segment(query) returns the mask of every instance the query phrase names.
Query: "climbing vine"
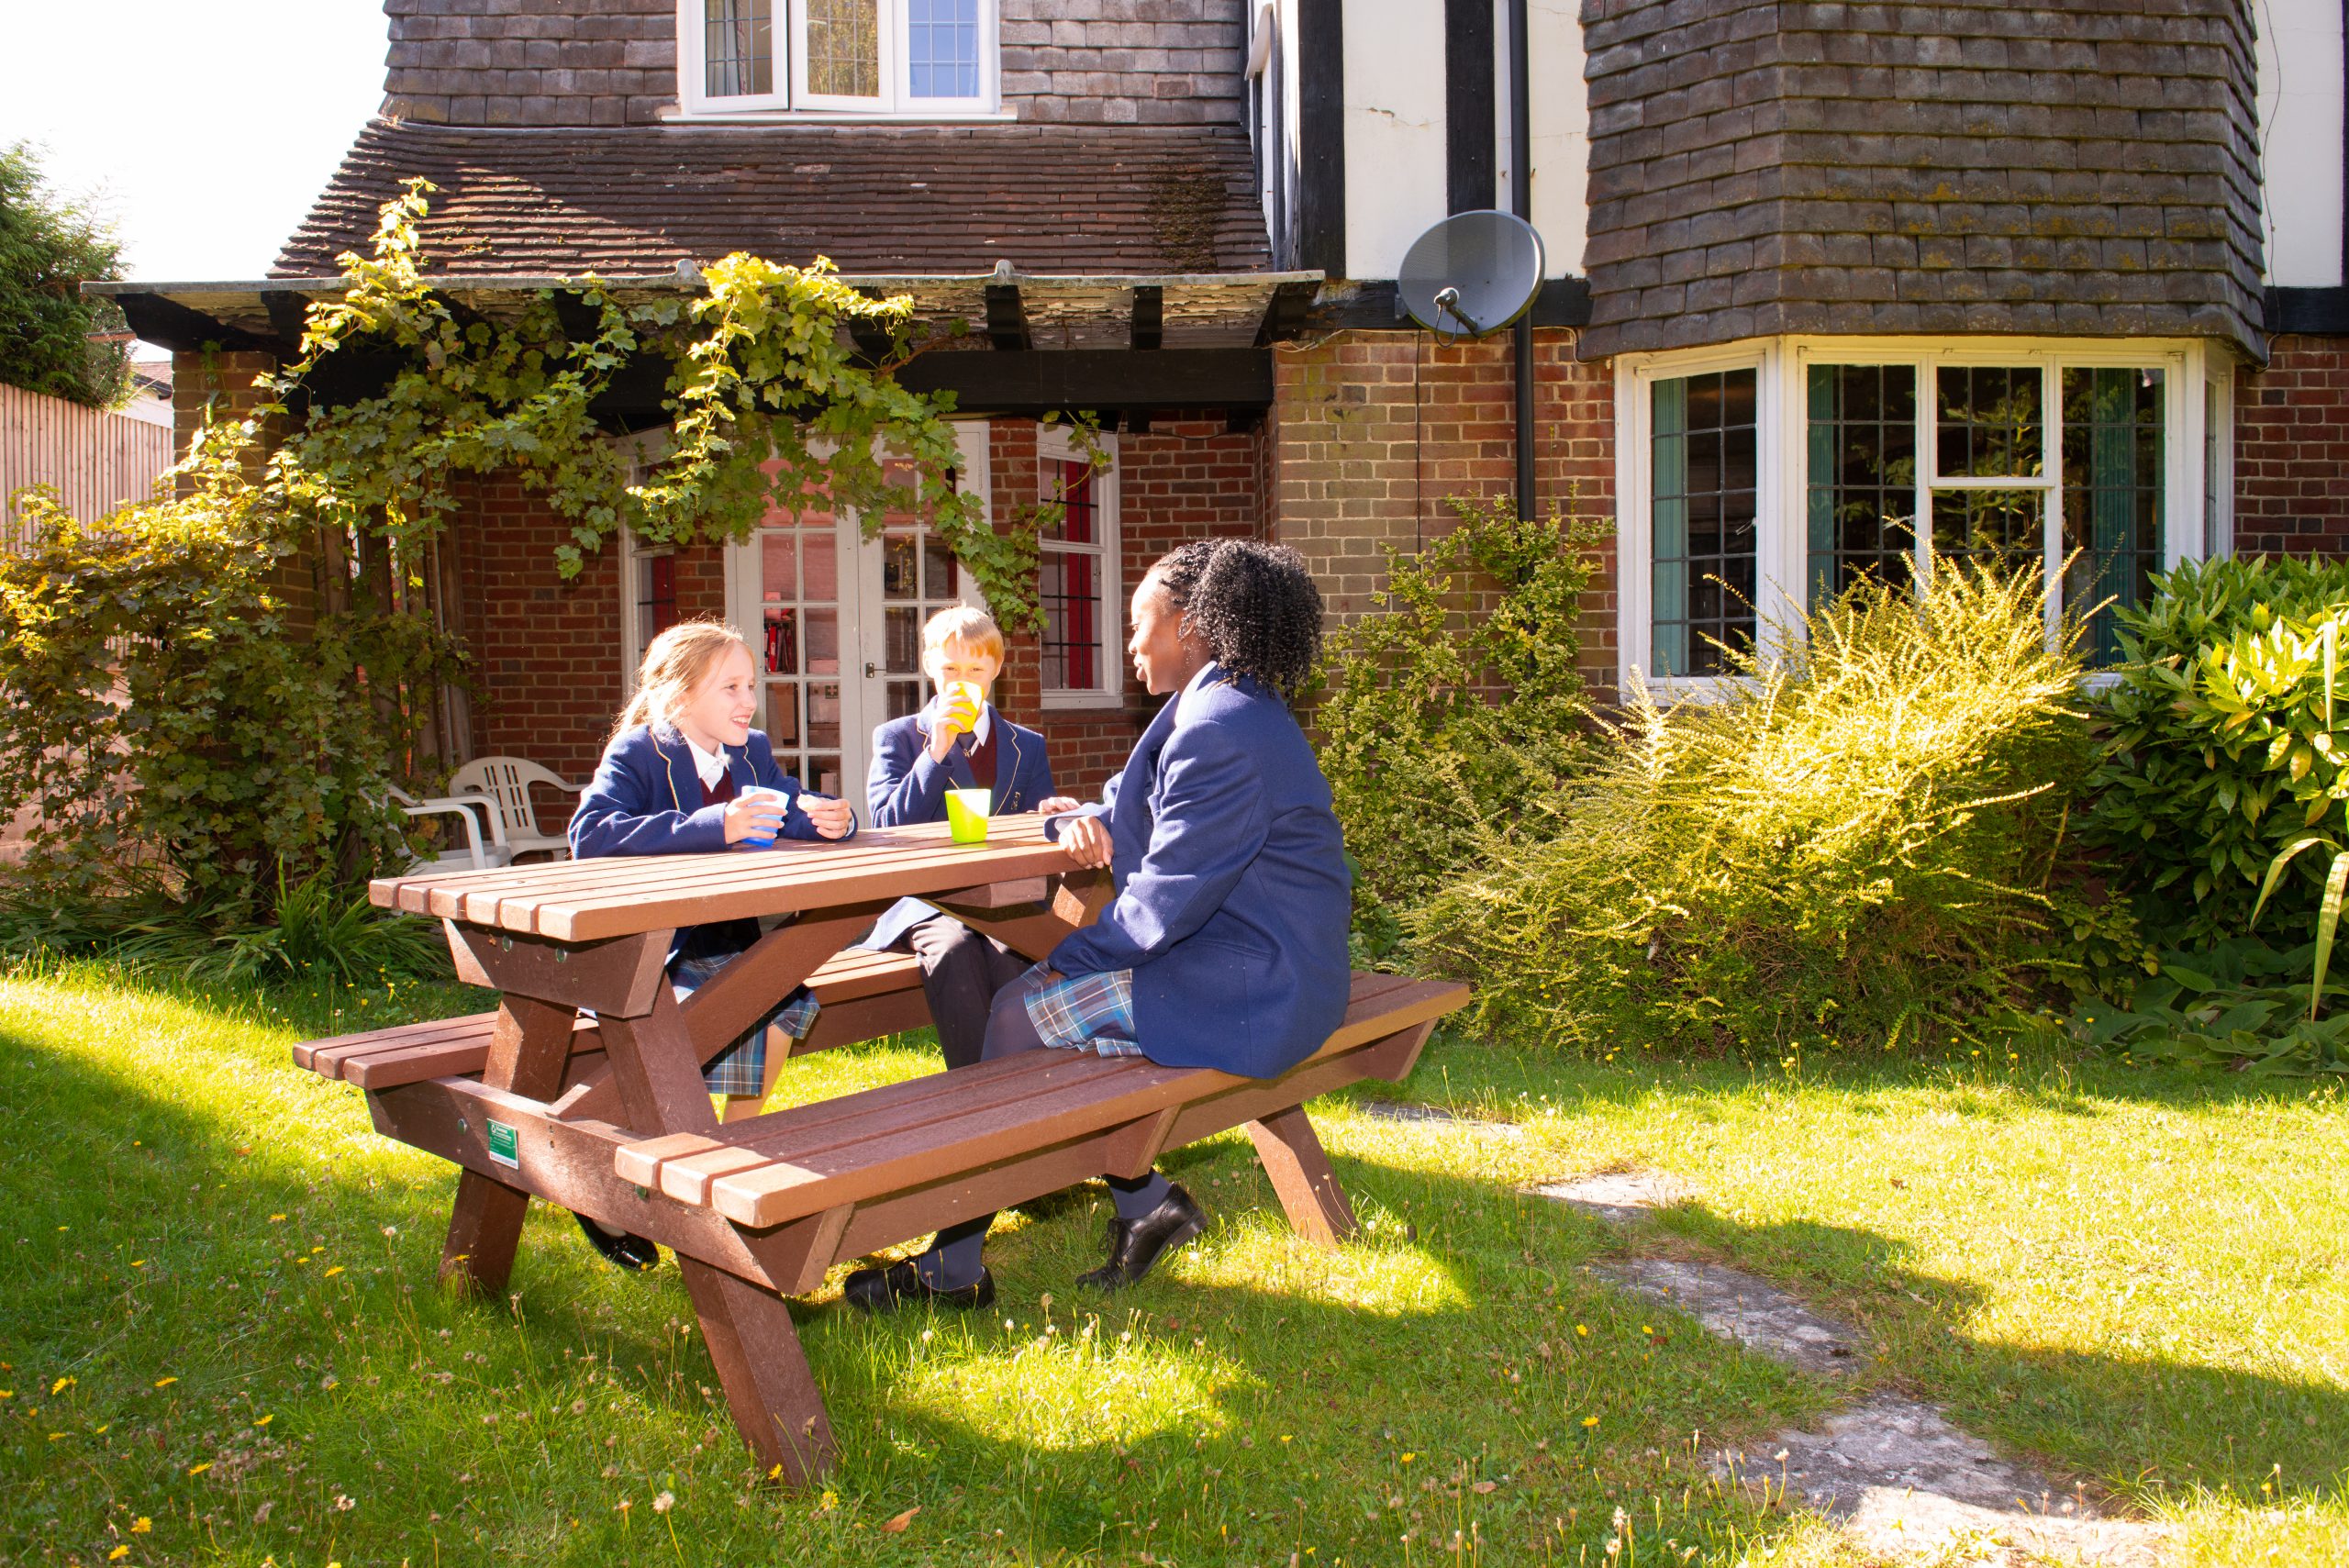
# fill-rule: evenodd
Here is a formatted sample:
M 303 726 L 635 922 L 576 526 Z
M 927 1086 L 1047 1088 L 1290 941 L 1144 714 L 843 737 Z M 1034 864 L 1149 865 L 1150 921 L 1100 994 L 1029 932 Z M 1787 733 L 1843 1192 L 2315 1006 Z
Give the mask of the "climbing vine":
M 952 393 L 919 394 L 894 374 L 907 361 L 963 329 L 958 322 L 919 337 L 909 295 L 872 298 L 844 282 L 827 259 L 798 268 L 737 252 L 705 270 L 699 296 L 623 301 L 597 278 L 535 292 L 497 320 L 473 315 L 435 290 L 416 227 L 429 210 L 429 183 L 418 178 L 383 209 L 370 256 L 343 255 L 343 295 L 310 306 L 299 355 L 272 380 L 272 413 L 286 418 L 292 431 L 272 461 L 273 483 L 338 530 L 383 536 L 403 553 L 439 532 L 462 506 L 464 478 L 509 472 L 544 496 L 571 530 L 553 564 L 566 577 L 622 528 L 661 545 L 745 538 L 772 506 L 796 511 L 818 496 L 862 517 L 876 532 L 884 511 L 918 509 L 969 571 L 1007 630 L 1036 628 L 1037 529 L 1050 526 L 1056 504 L 1021 511 L 1002 532 L 988 526 L 982 497 L 956 489 Z M 595 411 L 615 377 L 648 354 L 669 361 L 670 442 L 633 481 Z M 373 373 L 382 384 L 365 395 L 327 400 L 338 382 Z M 850 328 L 889 345 L 875 360 L 863 357 Z

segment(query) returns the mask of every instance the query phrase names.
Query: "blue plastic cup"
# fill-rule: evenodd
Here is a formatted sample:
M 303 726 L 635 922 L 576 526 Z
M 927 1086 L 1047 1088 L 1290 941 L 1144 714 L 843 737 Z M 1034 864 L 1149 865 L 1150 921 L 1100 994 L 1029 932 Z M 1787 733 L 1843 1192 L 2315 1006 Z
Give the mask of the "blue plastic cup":
M 779 802 L 787 803 L 790 797 L 785 792 L 767 786 L 753 785 L 740 791 L 740 797 L 746 799 L 771 797 Z M 775 842 L 777 831 L 769 831 L 763 834 L 756 832 L 746 835 L 741 841 L 746 844 L 760 847 L 770 847 Z

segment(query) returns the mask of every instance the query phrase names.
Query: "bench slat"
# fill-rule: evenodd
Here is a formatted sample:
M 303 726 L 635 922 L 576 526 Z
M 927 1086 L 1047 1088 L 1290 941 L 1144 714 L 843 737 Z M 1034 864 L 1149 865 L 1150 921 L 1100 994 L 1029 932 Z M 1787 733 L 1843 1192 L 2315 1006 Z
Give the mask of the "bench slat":
M 616 1156 L 616 1169 L 625 1177 L 687 1203 L 706 1203 L 738 1223 L 761 1229 L 845 1204 L 862 1203 L 1132 1123 L 1147 1116 L 1246 1086 L 1272 1086 L 1212 1070 L 1163 1068 L 1140 1059 L 1046 1051 L 1028 1054 L 737 1124 L 740 1132 L 676 1135 L 627 1147 Z M 1465 987 L 1394 976 L 1360 975 L 1347 1020 L 1315 1057 L 1274 1084 L 1286 1087 L 1288 1078 L 1452 1011 L 1466 1000 Z M 1334 1085 L 1363 1074 L 1341 1069 L 1313 1075 Z

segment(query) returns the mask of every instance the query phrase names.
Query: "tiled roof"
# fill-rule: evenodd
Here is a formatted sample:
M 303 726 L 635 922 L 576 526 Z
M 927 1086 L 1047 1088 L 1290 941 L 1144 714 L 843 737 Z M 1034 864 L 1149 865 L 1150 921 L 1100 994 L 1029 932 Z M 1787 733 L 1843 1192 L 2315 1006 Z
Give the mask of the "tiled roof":
M 1590 228 L 1586 261 L 1594 302 L 1586 355 L 1688 346 L 1784 331 L 2214 335 L 2262 353 L 2252 37 L 2243 0 L 2067 0 L 2067 4 L 1819 4 L 1790 0 L 1583 0 L 1591 117 Z
M 1023 272 L 1158 273 L 1252 271 L 1272 266 L 1245 135 L 1233 128 L 1069 126 L 679 126 L 520 129 L 436 126 L 372 120 L 274 265 L 273 276 L 329 275 L 340 251 L 365 249 L 380 206 L 419 173 L 440 186 L 422 232 L 431 271 L 464 274 L 651 273 L 741 250 L 792 263 L 827 255 L 848 272 L 974 272 L 1008 260 Z

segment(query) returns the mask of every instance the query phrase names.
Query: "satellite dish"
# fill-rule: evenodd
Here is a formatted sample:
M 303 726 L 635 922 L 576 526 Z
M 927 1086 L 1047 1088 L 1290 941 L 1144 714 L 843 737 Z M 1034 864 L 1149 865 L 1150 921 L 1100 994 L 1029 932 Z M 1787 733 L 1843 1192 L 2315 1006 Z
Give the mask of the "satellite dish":
M 1515 323 L 1532 304 L 1544 275 L 1544 250 L 1539 233 L 1525 220 L 1500 210 L 1474 210 L 1454 215 L 1432 225 L 1408 248 L 1398 272 L 1398 300 L 1413 319 L 1433 332 L 1451 338 L 1488 336 Z

